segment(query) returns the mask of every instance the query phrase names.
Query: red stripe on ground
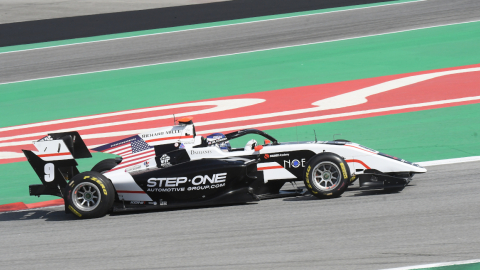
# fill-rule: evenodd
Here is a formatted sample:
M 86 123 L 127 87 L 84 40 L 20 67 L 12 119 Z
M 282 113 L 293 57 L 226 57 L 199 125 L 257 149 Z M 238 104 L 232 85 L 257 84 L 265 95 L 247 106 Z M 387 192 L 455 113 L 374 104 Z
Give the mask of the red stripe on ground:
M 327 84 L 306 86 L 211 99 L 210 100 L 251 98 L 264 99 L 265 102 L 245 108 L 239 108 L 220 112 L 195 115 L 195 122 L 199 123 L 213 120 L 225 119 L 222 123 L 196 126 L 197 131 L 200 135 L 203 130 L 215 130 L 250 125 L 262 129 L 274 129 L 290 127 L 300 124 L 305 125 L 362 118 L 463 105 L 479 103 L 480 100 L 474 100 L 412 108 L 378 112 L 366 114 L 353 114 L 340 117 L 305 121 L 294 121 L 304 118 L 355 112 L 405 105 L 478 96 L 478 86 L 480 82 L 479 71 L 448 75 L 420 82 L 377 94 L 368 97 L 368 102 L 352 106 L 321 111 L 312 111 L 255 119 L 255 115 L 314 108 L 313 102 L 379 84 L 406 77 L 436 72 L 480 67 L 480 64 L 474 65 L 402 74 Z M 61 128 L 72 128 L 124 120 L 139 120 L 151 117 L 155 117 L 168 111 L 158 110 L 149 112 L 126 114 L 122 116 L 99 118 L 68 123 L 58 124 L 0 132 L 1 136 L 12 136 L 39 132 L 46 133 Z M 87 145 L 95 145 L 109 143 L 135 134 L 134 130 L 167 126 L 171 126 L 171 119 L 148 120 L 148 121 L 105 126 L 80 130 L 81 136 L 118 131 L 132 131 L 132 133 L 124 136 L 113 136 L 106 138 L 83 139 Z M 21 149 L 33 149 L 31 145 L 20 145 L 10 146 L 6 145 L 0 147 L 0 151 L 21 153 Z M 23 138 L 9 139 L 0 143 L 36 140 L 41 136 L 30 136 Z M 292 123 L 277 124 L 263 127 L 262 123 L 290 120 Z M 13 158 L 11 159 L 0 159 L 0 164 L 25 160 L 25 158 Z M 246 116 L 247 120 L 231 122 L 227 119 Z M 185 107 L 180 112 L 192 111 L 192 108 Z M 238 128 L 222 132 L 233 131 Z
M 22 202 L 19 202 L 15 203 L 8 204 L 2 205 L 0 205 L 0 212 L 4 212 L 20 210 L 27 209 L 27 206 Z
M 42 202 L 26 204 L 22 202 L 11 203 L 11 204 L 0 205 L 0 212 L 5 212 L 22 210 L 29 209 L 41 208 L 45 207 L 54 206 L 64 205 L 64 199 L 57 199 L 55 200 L 51 200 Z
M 64 199 L 54 199 L 56 200 L 51 200 L 42 202 L 26 204 L 27 208 L 31 209 L 36 208 L 40 208 L 44 207 L 55 206 L 64 205 Z

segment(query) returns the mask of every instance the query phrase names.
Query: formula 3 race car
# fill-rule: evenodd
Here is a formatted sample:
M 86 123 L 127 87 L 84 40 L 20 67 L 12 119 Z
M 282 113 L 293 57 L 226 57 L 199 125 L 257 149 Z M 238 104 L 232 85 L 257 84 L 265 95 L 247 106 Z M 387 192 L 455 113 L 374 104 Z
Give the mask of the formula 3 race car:
M 258 129 L 247 129 L 225 134 L 217 133 L 204 137 L 196 135 L 195 128 L 191 117 L 180 118 L 177 125 L 160 128 L 98 147 L 93 150 L 122 156 L 101 161 L 89 171 L 79 173 L 75 159 L 91 157 L 90 152 L 77 132 L 53 133 L 33 143 L 38 151 L 22 150 L 42 182 L 38 185 L 30 185 L 30 196 L 53 195 L 64 198 L 66 212 L 70 212 L 81 218 L 93 218 L 103 216 L 110 212 L 140 209 L 160 209 L 246 203 L 263 199 L 304 195 L 306 190 L 297 188 L 290 190 L 281 190 L 285 183 L 303 181 L 307 190 L 317 198 L 332 198 L 340 196 L 357 178 L 361 188 L 401 190 L 410 182 L 414 174 L 425 173 L 426 169 L 412 163 L 345 140 L 279 143 L 275 138 Z M 242 148 L 231 148 L 229 141 L 250 134 L 266 137 L 263 145 L 259 145 L 252 139 Z

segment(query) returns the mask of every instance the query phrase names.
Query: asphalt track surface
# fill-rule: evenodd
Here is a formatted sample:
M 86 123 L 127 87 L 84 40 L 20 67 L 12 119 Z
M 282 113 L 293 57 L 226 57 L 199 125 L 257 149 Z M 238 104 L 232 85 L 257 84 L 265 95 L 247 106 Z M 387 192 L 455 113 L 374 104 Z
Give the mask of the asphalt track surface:
M 228 0 L 138 0 L 134 1 L 122 0 L 78 0 L 74 1 L 54 0 L 0 0 L 0 10 L 2 11 L 0 19 L 0 24 L 18 22 L 76 16 L 137 10 L 189 5 L 201 4 L 215 2 L 230 1 Z
M 477 212 L 480 208 L 478 172 L 480 161 L 456 164 L 428 167 L 428 173 L 415 176 L 413 181 L 402 192 L 389 194 L 377 191 L 361 191 L 355 186 L 336 199 L 319 200 L 309 196 L 267 200 L 251 204 L 168 211 L 141 212 L 113 215 L 91 220 L 78 220 L 72 215 L 65 215 L 62 207 L 58 207 L 0 214 L 0 260 L 6 269 L 69 269 L 291 269 L 380 269 L 438 262 L 476 259 L 480 253 L 480 218 Z
M 268 200 L 253 204 L 179 210 L 119 214 L 91 220 L 78 220 L 72 215 L 66 215 L 60 207 L 0 214 L 0 268 L 13 269 L 50 269 L 54 268 L 85 269 L 256 269 L 377 269 L 438 262 L 477 259 L 480 252 L 480 210 L 478 171 L 480 161 L 457 164 L 428 167 L 428 173 L 416 176 L 410 186 L 399 193 L 388 194 L 372 191 L 363 191 L 353 188 L 337 199 L 318 200 L 310 196 Z M 21 52 L 0 54 L 0 81 L 5 82 L 179 60 L 312 42 L 411 29 L 480 19 L 480 3 L 473 1 L 428 0 L 409 4 L 335 13 L 137 38 Z
M 48 77 L 106 70 L 208 57 L 303 44 L 351 38 L 449 24 L 480 20 L 480 0 L 427 0 L 417 2 L 322 14 L 210 28 L 106 41 L 0 54 L 0 83 L 4 83 Z

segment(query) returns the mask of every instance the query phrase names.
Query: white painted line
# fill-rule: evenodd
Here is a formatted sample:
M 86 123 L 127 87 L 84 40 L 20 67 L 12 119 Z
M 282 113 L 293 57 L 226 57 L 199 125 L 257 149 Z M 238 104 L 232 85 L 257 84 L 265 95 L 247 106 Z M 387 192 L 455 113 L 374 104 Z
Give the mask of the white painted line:
M 472 264 L 476 263 L 480 263 L 480 259 L 475 259 L 477 260 L 468 260 L 464 261 L 448 262 L 438 263 L 421 265 L 411 266 L 395 268 L 383 269 L 386 270 L 406 270 L 421 269 L 437 267 L 451 266 L 456 265 Z
M 54 48 L 85 44 L 119 40 L 126 39 L 159 35 L 191 31 L 207 29 L 223 27 L 240 25 L 272 21 L 294 18 L 334 13 L 349 11 L 353 11 L 372 8 L 389 6 L 421 2 L 428 1 L 426 0 L 416 0 L 418 1 L 413 1 L 398 3 L 393 3 L 381 5 L 366 7 L 357 8 L 340 10 L 325 12 L 316 13 L 300 15 L 295 15 L 286 17 L 270 19 L 245 22 L 228 24 L 222 25 L 213 26 L 179 30 L 174 31 L 141 35 L 108 39 L 102 40 L 90 41 L 68 44 L 58 45 L 46 47 L 36 48 L 21 50 L 4 52 L 0 52 L 1 54 L 30 51 L 35 50 Z
M 440 165 L 455 164 L 460 163 L 471 162 L 480 161 L 480 156 L 473 156 L 469 157 L 466 157 L 449 159 L 439 160 L 430 161 L 420 162 L 415 162 L 418 164 L 423 167 L 435 166 Z
M 195 111 L 186 112 L 182 114 L 177 114 L 177 116 L 182 116 L 192 114 L 200 114 L 216 112 L 235 109 L 237 108 L 255 105 L 266 101 L 264 99 L 252 98 L 248 99 L 244 98 L 242 99 L 233 99 L 221 100 L 205 101 L 191 102 L 169 105 L 163 105 L 152 107 L 128 110 L 94 115 L 62 119 L 15 126 L 0 128 L 0 132 L 35 127 L 66 123 L 109 117 L 124 115 L 130 115 L 135 113 L 139 113 L 163 110 L 171 109 L 186 108 L 198 106 L 212 106 L 212 108 Z M 154 118 L 149 120 L 165 119 L 172 118 L 172 115 L 168 115 L 163 118 Z M 135 121 L 143 121 L 140 119 L 135 119 Z M 114 124 L 110 123 L 107 126 Z M 78 127 L 74 129 L 79 129 Z
M 274 126 L 286 124 L 305 122 L 314 121 L 360 115 L 365 115 L 375 113 L 400 110 L 412 108 L 425 107 L 462 102 L 473 101 L 480 100 L 480 96 L 475 96 L 471 97 L 468 97 L 430 102 L 421 103 L 404 105 L 373 109 L 367 110 L 343 113 L 302 118 L 270 122 L 259 123 L 247 125 L 235 126 L 231 127 L 197 131 L 197 134 L 206 134 L 225 131 L 239 130 L 249 128 L 263 128 L 269 126 Z M 104 138 L 108 137 L 125 136 L 147 132 L 152 129 L 143 129 L 139 130 L 127 130 L 112 132 L 82 135 L 83 139 Z M 32 143 L 30 139 L 29 141 L 17 141 L 0 143 L 0 147 L 4 147 L 22 145 L 27 145 Z M 194 126 L 198 127 L 212 124 L 212 121 L 197 122 Z M 227 118 L 222 120 L 216 120 L 214 123 L 220 122 L 227 123 L 233 122 L 233 119 Z M 75 128 L 65 129 L 68 130 L 75 130 Z M 44 133 L 40 133 L 39 134 L 44 135 Z M 26 135 L 32 135 L 31 133 Z
M 214 58 L 228 56 L 238 55 L 250 53 L 267 51 L 288 48 L 304 46 L 318 44 L 326 43 L 349 40 L 357 39 L 362 38 L 379 36 L 391 34 L 400 33 L 418 30 L 427 29 L 446 26 L 455 25 L 465 24 L 469 23 L 480 22 L 480 20 L 474 20 L 476 21 L 471 21 L 432 26 L 410 29 L 391 32 L 353 37 L 325 41 L 315 42 L 293 45 L 284 46 L 265 49 L 254 50 L 242 52 L 227 54 L 195 58 L 173 61 L 167 62 L 163 62 L 121 68 L 110 69 L 94 71 L 86 72 L 55 76 L 32 79 L 0 83 L 2 85 L 24 82 L 34 81 L 46 79 L 58 78 L 70 76 L 90 74 L 104 72 L 137 68 L 176 63 L 198 60 Z
M 329 119 L 345 117 L 370 114 L 382 112 L 401 110 L 412 108 L 426 107 L 431 106 L 456 103 L 476 100 L 480 100 L 480 96 L 476 96 L 472 97 L 469 97 L 431 102 L 412 104 L 382 108 L 351 112 L 334 114 L 302 118 L 287 120 L 271 122 L 259 123 L 255 124 L 238 126 L 226 128 L 207 130 L 198 131 L 197 133 L 201 134 L 205 134 L 224 131 L 239 130 L 249 128 L 253 128 L 282 125 L 295 123 L 315 121 Z M 195 126 L 202 126 L 203 122 L 195 123 Z M 223 119 L 228 123 L 229 119 Z M 0 147 L 4 146 L 0 143 Z
M 410 76 L 388 81 L 378 84 L 321 100 L 311 103 L 316 107 L 295 110 L 230 118 L 226 121 L 234 122 L 282 116 L 342 108 L 362 104 L 368 102 L 367 97 L 428 80 L 448 75 L 480 71 L 480 66 L 474 68 L 460 69 Z M 131 110 L 129 114 L 136 112 L 142 112 L 146 110 L 160 110 L 169 107 L 176 106 L 177 108 L 184 107 L 188 107 L 194 105 L 198 106 L 208 104 L 208 105 L 217 106 L 213 108 L 189 112 L 177 113 L 177 117 L 224 111 L 258 104 L 266 101 L 262 99 L 228 99 L 226 100 L 208 101 L 192 103 L 162 106 L 150 108 Z M 171 115 L 161 115 L 163 116 L 148 117 L 140 119 L 134 119 L 76 127 L 58 130 L 54 132 L 62 132 L 72 130 L 81 131 L 95 128 L 99 128 L 144 122 L 171 118 Z M 106 117 L 105 115 L 113 116 L 126 114 L 125 110 L 120 112 L 67 119 L 57 120 L 4 128 L 0 128 L 0 132 L 10 130 L 43 125 L 50 123 L 62 123 L 88 119 Z M 45 135 L 45 131 L 32 133 L 0 138 L 0 141 L 4 141 L 35 136 Z M 225 119 L 202 122 L 202 125 L 208 125 L 225 123 Z

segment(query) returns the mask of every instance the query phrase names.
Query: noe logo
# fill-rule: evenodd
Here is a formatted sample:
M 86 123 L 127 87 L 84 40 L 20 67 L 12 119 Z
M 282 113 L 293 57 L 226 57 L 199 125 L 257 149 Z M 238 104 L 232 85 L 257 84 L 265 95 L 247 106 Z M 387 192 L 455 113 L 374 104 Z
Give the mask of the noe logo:
M 292 160 L 284 160 L 284 168 L 297 168 L 301 166 L 301 167 L 305 167 L 305 162 L 306 162 L 305 158 L 303 158 L 300 160 L 296 159 Z

